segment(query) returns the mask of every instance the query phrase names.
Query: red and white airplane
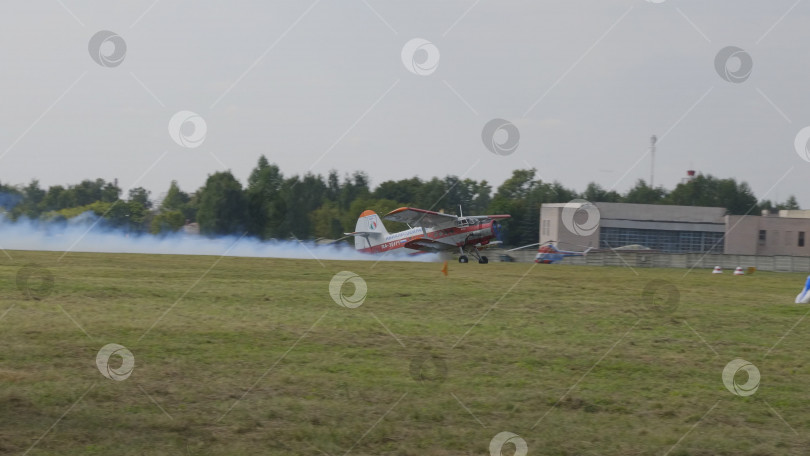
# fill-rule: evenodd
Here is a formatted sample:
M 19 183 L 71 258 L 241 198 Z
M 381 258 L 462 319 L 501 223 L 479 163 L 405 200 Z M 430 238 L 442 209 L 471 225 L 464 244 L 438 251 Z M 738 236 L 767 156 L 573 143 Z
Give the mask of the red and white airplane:
M 383 219 L 408 224 L 409 230 L 389 234 L 378 215 L 369 209 L 360 214 L 354 233 L 344 233 L 355 238 L 355 249 L 362 252 L 377 253 L 403 248 L 421 252 L 437 252 L 458 250 L 460 252 L 459 263 L 469 262 L 468 254 L 474 257 L 482 264 L 488 263 L 487 257 L 480 254 L 479 250 L 490 244 L 492 240 L 500 237 L 501 228 L 498 220 L 509 218 L 509 215 L 459 216 L 413 208 L 403 207 L 386 214 Z

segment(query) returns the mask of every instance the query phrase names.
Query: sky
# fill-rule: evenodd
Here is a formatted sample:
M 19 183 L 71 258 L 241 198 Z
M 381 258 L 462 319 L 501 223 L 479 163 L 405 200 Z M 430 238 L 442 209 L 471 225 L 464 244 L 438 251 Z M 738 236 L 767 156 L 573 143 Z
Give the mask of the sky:
M 805 127 L 810 126 L 810 31 L 807 27 L 810 3 L 793 0 L 599 0 L 543 1 L 445 0 L 397 2 L 368 0 L 232 1 L 155 0 L 116 2 L 59 0 L 43 2 L 9 1 L 0 3 L 0 182 L 21 185 L 37 178 L 43 186 L 76 183 L 83 179 L 116 179 L 124 190 L 142 185 L 159 197 L 175 179 L 186 192 L 198 189 L 209 174 L 229 169 L 244 183 L 262 153 L 286 174 L 366 171 L 374 187 L 385 180 L 454 175 L 501 184 L 515 169 L 537 167 L 538 177 L 582 191 L 590 181 L 622 193 L 650 174 L 649 137 L 658 135 L 654 183 L 672 189 L 690 170 L 747 181 L 759 198 L 782 201 L 794 193 L 802 207 L 810 207 Z

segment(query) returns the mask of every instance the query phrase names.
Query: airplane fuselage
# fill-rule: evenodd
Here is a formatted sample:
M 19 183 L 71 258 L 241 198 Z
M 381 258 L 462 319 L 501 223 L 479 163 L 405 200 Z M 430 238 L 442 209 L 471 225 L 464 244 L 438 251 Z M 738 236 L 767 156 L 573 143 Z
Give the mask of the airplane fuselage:
M 496 237 L 492 220 L 484 223 L 471 223 L 466 226 L 458 226 L 438 228 L 431 228 L 417 227 L 386 235 L 380 244 L 360 249 L 358 251 L 369 253 L 380 253 L 404 247 L 409 242 L 420 239 L 426 239 L 443 244 L 445 249 L 451 250 L 460 247 L 480 244 L 485 245 Z

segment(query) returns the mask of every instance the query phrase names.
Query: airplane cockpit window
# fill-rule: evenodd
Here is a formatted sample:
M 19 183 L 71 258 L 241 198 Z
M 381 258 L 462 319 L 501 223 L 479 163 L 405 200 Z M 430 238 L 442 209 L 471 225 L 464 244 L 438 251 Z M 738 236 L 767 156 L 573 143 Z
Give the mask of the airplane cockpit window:
M 468 219 L 464 218 L 458 218 L 456 221 L 456 226 L 459 227 L 466 227 L 470 225 L 470 221 Z

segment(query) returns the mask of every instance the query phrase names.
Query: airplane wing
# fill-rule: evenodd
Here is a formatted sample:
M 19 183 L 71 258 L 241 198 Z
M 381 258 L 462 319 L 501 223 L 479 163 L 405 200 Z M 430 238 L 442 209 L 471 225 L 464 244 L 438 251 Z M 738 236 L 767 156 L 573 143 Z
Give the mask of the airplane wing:
M 366 232 L 353 232 L 351 233 L 343 233 L 345 237 L 342 237 L 334 241 L 335 242 L 352 237 L 363 237 L 367 238 L 370 233 Z
M 506 219 L 512 217 L 509 215 L 484 215 L 480 216 L 465 216 L 465 218 L 469 219 L 473 219 L 479 221 L 483 223 L 491 220 L 495 220 Z
M 388 220 L 405 223 L 411 226 L 418 226 L 428 228 L 434 228 L 454 224 L 458 217 L 453 215 L 413 208 L 403 207 L 390 212 L 382 218 Z
M 450 249 L 455 249 L 455 246 L 435 241 L 425 238 L 421 238 L 412 240 L 404 244 L 403 247 L 411 249 L 418 250 L 425 252 L 437 252 Z

